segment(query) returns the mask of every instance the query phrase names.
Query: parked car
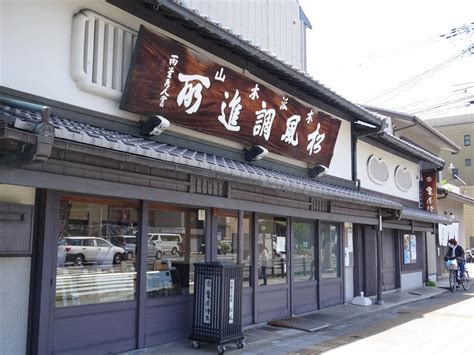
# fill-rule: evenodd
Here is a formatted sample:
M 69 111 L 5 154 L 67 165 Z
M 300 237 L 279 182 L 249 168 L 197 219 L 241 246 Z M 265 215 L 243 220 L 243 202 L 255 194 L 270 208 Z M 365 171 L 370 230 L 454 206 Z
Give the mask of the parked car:
M 127 260 L 132 260 L 136 253 L 137 237 L 133 235 L 126 235 L 122 237 L 124 241 L 123 247 Z M 152 258 L 161 259 L 163 252 L 160 246 L 156 244 L 148 238 L 147 243 L 147 257 Z
M 163 253 L 171 253 L 172 255 L 181 254 L 181 250 L 182 238 L 180 234 L 164 233 L 149 233 L 148 236 L 151 241 L 156 245 L 160 247 Z
M 474 249 L 467 249 L 466 252 L 466 260 L 469 264 L 470 263 L 474 262 Z
M 67 255 L 73 256 L 73 260 L 76 265 L 81 265 L 86 262 L 89 263 L 97 263 L 101 264 L 108 263 L 119 264 L 124 256 L 125 250 L 122 248 L 115 246 L 108 241 L 102 238 L 92 237 L 77 236 L 73 237 L 66 237 L 63 244 L 58 245 L 58 254 L 63 253 L 60 249 L 64 249 L 66 256 L 66 261 L 70 260 Z

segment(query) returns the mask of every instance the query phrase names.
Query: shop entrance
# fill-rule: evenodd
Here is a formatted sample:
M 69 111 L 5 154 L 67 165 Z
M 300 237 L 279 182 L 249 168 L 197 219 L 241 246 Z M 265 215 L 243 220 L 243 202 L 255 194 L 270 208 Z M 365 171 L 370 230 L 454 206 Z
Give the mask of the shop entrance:
M 289 249 L 288 236 L 289 227 L 287 219 L 288 218 L 270 215 L 258 214 L 256 222 L 257 233 L 256 238 L 256 257 L 258 266 L 255 271 L 257 283 L 256 293 L 255 314 L 256 322 L 260 322 L 287 316 L 290 314 L 290 291 L 288 273 L 288 261 Z
M 384 229 L 382 233 L 382 278 L 383 291 L 391 290 L 396 288 L 397 284 L 396 249 L 396 240 L 394 230 L 390 229 Z
M 292 270 L 293 272 L 293 314 L 299 314 L 316 310 L 318 309 L 318 270 L 315 250 L 318 250 L 317 235 L 317 225 L 315 220 L 307 220 L 293 219 L 291 229 L 293 244 Z
M 344 296 L 342 270 L 343 261 L 341 256 L 342 254 L 342 227 L 341 223 L 329 222 L 319 222 L 319 277 L 320 281 L 319 294 L 319 306 L 321 309 L 338 305 L 343 303 Z

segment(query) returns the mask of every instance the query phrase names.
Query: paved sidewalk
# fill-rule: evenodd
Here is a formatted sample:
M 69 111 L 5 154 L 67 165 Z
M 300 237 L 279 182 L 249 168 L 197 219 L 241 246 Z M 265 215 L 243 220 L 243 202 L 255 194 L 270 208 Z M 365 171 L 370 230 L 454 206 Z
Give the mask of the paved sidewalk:
M 331 324 L 327 329 L 336 328 L 340 324 L 347 323 L 350 319 L 363 318 L 367 315 L 401 305 L 438 296 L 443 293 L 448 291 L 446 281 L 441 280 L 437 282 L 438 287 L 423 287 L 403 292 L 395 291 L 383 295 L 384 305 L 373 305 L 366 307 L 349 304 L 328 309 L 317 311 L 307 315 L 298 316 L 302 318 L 306 316 L 314 318 L 316 316 L 321 321 Z M 226 353 L 231 353 L 253 354 L 260 353 L 264 349 L 275 354 L 278 353 L 287 353 L 281 347 L 282 343 L 297 342 L 303 338 L 301 336 L 311 334 L 311 341 L 324 341 L 330 337 L 318 332 L 309 333 L 300 330 L 275 327 L 264 324 L 260 324 L 244 328 L 244 333 L 246 337 L 246 344 L 243 350 L 237 350 L 236 346 L 232 343 L 228 344 Z M 200 348 L 196 350 L 192 348 L 192 343 L 188 340 L 182 340 L 180 341 L 149 348 L 122 353 L 124 355 L 159 354 L 192 354 L 196 355 L 203 354 L 216 354 L 216 345 L 203 343 Z M 371 297 L 373 304 L 376 297 Z

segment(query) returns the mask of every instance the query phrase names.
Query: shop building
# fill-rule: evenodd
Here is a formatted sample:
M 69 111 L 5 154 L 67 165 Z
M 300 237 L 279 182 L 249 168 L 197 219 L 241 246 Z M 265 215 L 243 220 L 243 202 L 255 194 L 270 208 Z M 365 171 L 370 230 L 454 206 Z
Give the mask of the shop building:
M 361 291 L 381 296 L 381 291 L 414 287 L 423 282 L 426 234 L 433 231 L 435 223 L 449 223 L 449 219 L 418 209 L 418 178 L 424 169 L 442 169 L 443 161 L 420 148 L 382 132 L 383 118 L 347 101 L 305 75 L 174 2 L 74 2 L 35 4 L 20 1 L 3 5 L 2 20 L 9 34 L 1 44 L 3 53 L 13 53 L 3 61 L 0 100 L 0 213 L 2 282 L 16 286 L 1 294 L 3 315 L 16 321 L 3 326 L 0 352 L 74 354 L 116 352 L 156 345 L 187 337 L 191 328 L 194 262 L 227 261 L 244 265 L 243 320 L 246 325 L 343 304 Z M 30 26 L 14 27 L 20 18 Z
M 456 176 L 464 176 L 463 171 L 460 172 L 456 169 L 451 172 L 453 163 L 457 166 L 456 162 L 462 161 L 468 147 L 464 144 L 469 142 L 468 137 L 463 141 L 464 136 L 460 132 L 460 127 L 464 128 L 468 126 L 461 126 L 447 130 L 440 126 L 440 122 L 445 122 L 445 127 L 456 127 L 450 119 L 437 119 L 424 121 L 415 116 L 404 113 L 378 108 L 366 107 L 390 118 L 394 135 L 405 141 L 416 145 L 445 160 L 444 169 L 439 172 L 437 180 L 437 214 L 452 219 L 452 224 L 439 224 L 435 235 L 427 239 L 427 266 L 429 279 L 435 281 L 446 274 L 443 258 L 447 251 L 447 246 L 449 238 L 455 238 L 460 244 L 469 248 L 469 226 L 472 220 L 470 211 L 472 207 L 473 200 L 469 195 L 467 186 L 460 188 L 451 183 L 460 183 Z M 458 135 L 451 134 L 457 130 Z M 470 130 L 463 129 L 467 134 Z M 466 118 L 461 116 L 461 121 Z
M 443 152 L 442 156 L 447 163 L 443 171 L 443 177 L 449 183 L 460 187 L 461 193 L 470 197 L 474 197 L 474 175 L 472 165 L 474 158 L 474 150 L 471 141 L 474 137 L 474 119 L 472 114 L 442 117 L 427 120 L 430 124 L 454 141 L 461 147 L 460 153 L 452 156 Z M 469 204 L 464 207 L 464 230 L 462 231 L 465 235 L 465 239 L 462 239 L 462 245 L 468 248 L 474 248 L 474 208 Z

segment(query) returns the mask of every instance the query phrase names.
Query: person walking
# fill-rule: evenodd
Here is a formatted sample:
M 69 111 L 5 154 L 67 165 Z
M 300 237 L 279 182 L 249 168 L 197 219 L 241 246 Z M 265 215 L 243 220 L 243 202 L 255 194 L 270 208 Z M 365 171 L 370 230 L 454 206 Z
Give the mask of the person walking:
M 267 285 L 267 270 L 268 266 L 269 258 L 268 250 L 263 243 L 259 243 L 258 247 L 259 255 L 259 260 L 261 268 L 261 273 L 263 280 L 263 284 L 261 285 Z

